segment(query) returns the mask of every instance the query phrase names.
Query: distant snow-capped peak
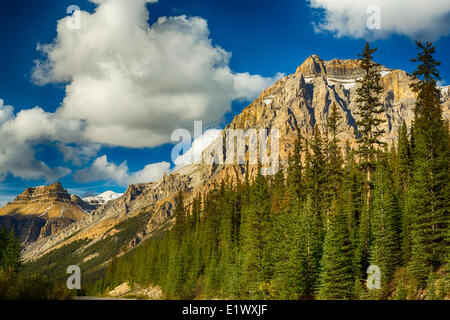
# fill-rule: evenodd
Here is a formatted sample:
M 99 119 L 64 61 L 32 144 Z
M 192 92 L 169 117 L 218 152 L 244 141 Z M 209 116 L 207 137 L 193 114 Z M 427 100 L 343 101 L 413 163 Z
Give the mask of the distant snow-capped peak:
M 83 201 L 94 204 L 94 203 L 99 204 L 104 204 L 110 201 L 118 198 L 124 194 L 114 192 L 112 191 L 107 191 L 95 196 L 94 196 L 83 198 Z

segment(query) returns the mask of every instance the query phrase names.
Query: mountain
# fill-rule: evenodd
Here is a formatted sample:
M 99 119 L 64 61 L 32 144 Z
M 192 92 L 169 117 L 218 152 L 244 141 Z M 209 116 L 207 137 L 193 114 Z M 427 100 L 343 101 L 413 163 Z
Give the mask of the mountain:
M 321 132 L 325 132 L 331 104 L 336 103 L 339 113 L 344 117 L 340 128 L 342 132 L 339 137 L 342 142 L 348 140 L 353 146 L 356 142 L 356 121 L 360 119 L 356 112 L 357 108 L 355 98 L 358 85 L 356 81 L 363 76 L 363 70 L 359 67 L 358 60 L 338 60 L 325 61 L 313 54 L 297 69 L 295 74 L 285 77 L 263 92 L 261 96 L 236 117 L 227 128 L 235 129 L 264 128 L 278 128 L 285 140 L 295 133 L 298 126 L 305 136 L 311 136 L 314 126 L 317 125 Z M 384 141 L 390 144 L 397 139 L 398 131 L 404 119 L 409 126 L 414 117 L 415 95 L 410 88 L 410 84 L 414 82 L 414 78 L 403 70 L 387 68 L 379 65 L 383 90 L 380 98 L 385 110 L 381 117 L 387 121 L 380 127 L 385 130 Z M 450 103 L 447 94 L 442 97 L 444 113 L 444 118 L 448 119 L 450 115 L 449 109 Z M 289 150 L 289 145 L 285 145 L 281 152 L 286 156 L 285 152 Z M 448 91 L 448 87 L 443 87 L 441 91 Z
M 176 197 L 179 191 L 183 192 L 188 206 L 196 194 L 205 193 L 225 178 L 235 181 L 244 177 L 246 165 L 204 164 L 192 164 L 163 177 L 160 181 L 129 186 L 122 197 L 110 201 L 93 212 L 93 214 L 46 238 L 31 244 L 24 249 L 24 258 L 28 261 L 35 260 L 55 250 L 77 253 L 76 259 L 85 264 L 84 270 L 103 264 L 113 256 L 123 254 L 164 229 L 169 227 L 173 219 Z M 280 133 L 280 161 L 284 164 L 290 151 L 292 152 L 297 129 L 306 137 L 311 137 L 315 126 L 324 132 L 332 103 L 336 103 L 339 113 L 344 117 L 340 126 L 341 133 L 339 137 L 342 143 L 348 142 L 351 146 L 356 146 L 356 123 L 358 119 L 356 100 L 357 80 L 362 77 L 363 71 L 355 59 L 343 60 L 337 59 L 326 61 L 315 55 L 311 55 L 299 66 L 294 74 L 284 77 L 267 89 L 227 126 L 222 134 L 203 152 L 203 156 L 220 152 L 226 153 L 224 139 L 226 129 L 278 129 Z M 413 76 L 402 70 L 389 68 L 379 65 L 383 90 L 380 98 L 386 111 L 380 116 L 387 121 L 381 126 L 386 130 L 382 138 L 389 144 L 396 141 L 399 128 L 404 120 L 409 127 L 414 117 L 415 95 L 410 88 L 410 84 L 416 81 Z M 450 119 L 450 102 L 448 94 L 448 87 L 441 87 L 443 114 L 445 119 Z M 249 167 L 251 178 L 255 175 L 257 167 L 253 165 Z
M 93 207 L 83 201 L 75 195 L 70 195 L 59 182 L 51 185 L 28 188 L 13 201 L 0 209 L 0 225 L 15 231 L 20 237 L 21 243 L 26 244 L 42 239 L 63 229 L 74 222 L 83 219 Z
M 92 205 L 102 205 L 112 200 L 114 200 L 124 195 L 120 193 L 116 193 L 112 191 L 106 191 L 96 196 L 92 196 L 83 198 L 82 200 Z

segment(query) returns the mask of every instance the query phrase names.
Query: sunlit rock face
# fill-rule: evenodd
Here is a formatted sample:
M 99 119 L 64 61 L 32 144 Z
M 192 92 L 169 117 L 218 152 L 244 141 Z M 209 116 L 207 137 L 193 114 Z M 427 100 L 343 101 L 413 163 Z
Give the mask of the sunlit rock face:
M 76 196 L 70 195 L 59 182 L 52 185 L 28 188 L 4 207 L 0 209 L 0 225 L 10 230 L 14 230 L 19 237 L 22 244 L 27 244 L 49 236 L 65 228 L 74 222 L 82 219 L 88 215 L 87 211 L 93 208 Z

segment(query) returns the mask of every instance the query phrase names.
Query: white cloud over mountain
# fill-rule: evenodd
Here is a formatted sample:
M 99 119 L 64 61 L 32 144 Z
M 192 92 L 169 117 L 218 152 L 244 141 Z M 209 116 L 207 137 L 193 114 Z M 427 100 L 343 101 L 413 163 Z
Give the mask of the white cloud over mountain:
M 58 21 L 57 36 L 53 43 L 37 47 L 45 57 L 42 61 L 37 61 L 33 74 L 34 82 L 43 85 L 49 83 L 66 83 L 66 95 L 62 105 L 55 114 L 60 118 L 85 120 L 86 124 L 83 136 L 91 142 L 128 147 L 153 147 L 170 141 L 171 132 L 177 128 L 190 128 L 195 120 L 201 120 L 206 124 L 217 123 L 221 121 L 224 114 L 230 110 L 232 101 L 239 99 L 250 100 L 275 81 L 280 75 L 270 78 L 244 73 L 233 73 L 229 67 L 230 53 L 212 43 L 206 20 L 198 17 L 161 17 L 151 26 L 147 23 L 149 16 L 145 0 L 105 0 L 92 2 L 99 4 L 92 14 L 81 10 L 80 16 L 81 28 L 77 30 L 68 29 L 67 22 L 73 18 L 67 17 Z
M 435 40 L 442 36 L 450 34 L 450 2 L 441 0 L 356 0 L 309 0 L 311 7 L 322 11 L 322 21 L 315 23 L 316 31 L 323 32 L 330 32 L 334 34 L 338 37 L 347 36 L 357 38 L 366 38 L 370 37 L 381 38 L 394 34 L 405 35 L 414 39 L 423 40 Z M 381 30 L 371 30 L 367 28 L 367 21 L 372 12 L 367 13 L 367 9 L 374 5 L 379 7 L 380 11 L 381 25 Z
M 109 162 L 106 155 L 96 158 L 89 168 L 78 170 L 74 175 L 76 181 L 83 183 L 95 181 L 110 181 L 124 186 L 132 184 L 147 182 L 153 182 L 158 180 L 162 177 L 164 173 L 169 173 L 178 170 L 185 166 L 196 162 L 201 159 L 202 152 L 221 134 L 222 130 L 216 129 L 209 129 L 193 141 L 189 149 L 183 154 L 174 159 L 175 167 L 170 171 L 170 163 L 166 162 L 161 162 L 147 165 L 141 170 L 130 174 L 126 161 L 119 165 Z
M 80 11 L 80 30 L 67 27 L 73 22 L 73 17 L 65 17 L 57 22 L 57 37 L 50 44 L 38 45 L 38 49 L 43 55 L 42 59 L 35 62 L 32 77 L 34 82 L 40 85 L 53 83 L 65 85 L 65 97 L 60 107 L 53 114 L 38 107 L 15 112 L 13 107 L 0 104 L 0 182 L 9 174 L 22 179 L 53 181 L 72 173 L 69 163 L 78 168 L 95 159 L 87 169 L 77 171 L 75 177 L 80 181 L 110 180 L 122 185 L 132 183 L 153 181 L 169 170 L 170 165 L 166 162 L 146 165 L 144 169 L 133 173 L 129 171 L 126 162 L 119 165 L 108 162 L 107 156 L 97 157 L 102 146 L 115 146 L 136 148 L 153 147 L 169 142 L 174 128 L 191 128 L 194 120 L 201 120 L 207 125 L 220 122 L 234 100 L 251 100 L 282 75 L 267 77 L 245 73 L 233 73 L 229 66 L 231 54 L 213 43 L 206 20 L 198 17 L 161 17 L 152 25 L 148 24 L 149 14 L 146 4 L 154 0 L 89 0 L 98 5 L 93 13 Z M 47 144 L 55 147 L 63 154 L 64 167 L 52 167 L 37 158 L 36 147 Z
M 79 170 L 74 175 L 76 181 L 83 183 L 95 181 L 110 181 L 118 184 L 124 186 L 131 184 L 149 182 L 153 182 L 161 178 L 163 174 L 169 172 L 170 164 L 171 163 L 165 162 L 156 163 L 147 165 L 141 170 L 130 174 L 126 161 L 119 165 L 116 165 L 108 161 L 107 156 L 98 157 L 89 168 Z
M 77 167 L 85 164 L 98 154 L 101 145 L 87 142 L 79 135 L 83 130 L 84 122 L 78 120 L 57 118 L 55 114 L 46 112 L 40 108 L 26 109 L 15 113 L 13 106 L 5 105 L 0 98 L 0 182 L 4 180 L 8 174 L 26 180 L 34 180 L 43 179 L 49 182 L 55 181 L 72 173 L 71 169 L 67 167 L 50 167 L 44 162 L 36 158 L 35 148 L 41 144 L 54 145 L 62 154 L 66 163 L 70 162 Z M 91 166 L 86 169 L 78 170 L 75 175 L 76 180 L 81 182 L 104 181 L 111 181 L 124 186 L 135 183 L 155 181 L 170 169 L 170 164 L 166 162 L 146 165 L 142 170 L 130 173 L 125 162 L 118 166 L 108 162 L 106 155 L 95 159 Z
M 70 169 L 62 167 L 56 167 L 52 168 L 43 162 L 35 158 L 35 152 L 34 147 L 40 143 L 47 142 L 59 141 L 63 143 L 78 142 L 77 138 L 82 128 L 82 122 L 75 120 L 63 120 L 56 118 L 53 113 L 48 113 L 38 107 L 31 109 L 23 110 L 15 114 L 12 106 L 4 105 L 3 100 L 0 99 L 0 181 L 4 180 L 8 174 L 24 179 L 44 179 L 48 181 L 52 181 L 58 179 L 71 173 Z

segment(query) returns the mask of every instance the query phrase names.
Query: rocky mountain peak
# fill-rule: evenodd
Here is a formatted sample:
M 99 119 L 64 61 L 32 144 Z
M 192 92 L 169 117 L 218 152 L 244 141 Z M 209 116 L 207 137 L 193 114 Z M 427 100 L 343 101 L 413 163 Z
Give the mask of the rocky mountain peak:
M 58 182 L 51 185 L 27 188 L 11 202 L 4 207 L 0 209 L 0 225 L 16 232 L 20 238 L 22 243 L 31 243 L 55 233 L 65 228 L 74 222 L 82 219 L 88 216 L 87 211 L 93 208 L 76 196 L 68 193 L 63 187 L 61 183 Z
M 323 60 L 317 55 L 311 55 L 298 67 L 295 73 L 297 76 L 301 74 L 306 79 L 313 78 L 319 76 L 327 77 L 337 79 L 357 79 L 364 76 L 364 72 L 360 67 L 358 59 L 335 59 L 327 61 Z M 382 65 L 377 66 L 382 74 L 383 74 L 392 70 Z
M 324 75 L 326 72 L 324 61 L 317 55 L 311 55 L 298 67 L 295 74 L 301 74 L 305 77 L 316 77 L 314 76 Z
M 123 195 L 109 190 L 100 194 L 93 196 L 86 197 L 82 199 L 83 201 L 92 205 L 95 206 L 103 205 L 115 199 L 116 199 Z
M 41 186 L 28 188 L 14 199 L 16 200 L 9 203 L 4 207 L 0 209 L 0 216 L 13 215 L 23 215 L 38 216 L 44 219 L 59 218 L 64 217 L 73 220 L 79 220 L 86 216 L 85 210 L 89 210 L 89 205 L 75 195 L 70 195 L 63 187 L 61 183 L 58 182 L 47 186 Z
M 64 188 L 61 183 L 57 182 L 47 186 L 43 186 L 27 188 L 24 192 L 15 198 L 14 202 L 34 201 L 39 200 L 52 201 L 50 200 L 57 201 L 61 201 L 63 202 L 72 200 L 69 194 Z

